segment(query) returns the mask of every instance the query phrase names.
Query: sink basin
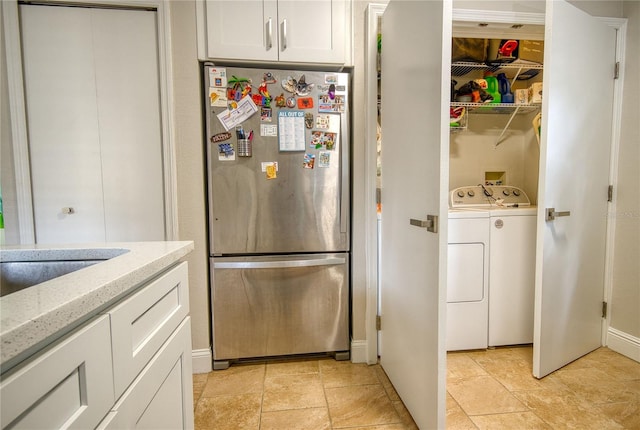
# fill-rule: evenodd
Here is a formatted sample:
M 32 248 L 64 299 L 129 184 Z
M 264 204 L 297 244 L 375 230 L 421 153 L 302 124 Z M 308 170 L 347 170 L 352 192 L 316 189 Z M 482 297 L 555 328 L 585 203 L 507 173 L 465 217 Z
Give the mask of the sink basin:
M 83 251 L 79 249 L 72 250 L 49 250 L 45 251 L 39 250 L 1 250 L 0 255 L 0 297 L 13 293 L 99 263 L 127 252 L 125 249 L 108 249 Z
M 105 260 L 91 260 L 89 261 L 38 261 L 16 262 L 0 262 L 0 297 L 23 289 L 67 274 L 90 266 Z

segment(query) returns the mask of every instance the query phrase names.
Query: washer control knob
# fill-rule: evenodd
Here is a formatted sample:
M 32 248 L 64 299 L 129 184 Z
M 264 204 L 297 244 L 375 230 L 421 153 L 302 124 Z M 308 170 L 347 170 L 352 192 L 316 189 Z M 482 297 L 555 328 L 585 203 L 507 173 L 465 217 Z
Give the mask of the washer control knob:
M 509 196 L 510 194 L 510 193 L 509 189 L 504 189 L 503 191 L 503 195 L 505 196 Z
M 519 194 L 521 194 L 519 190 L 515 189 L 513 189 L 513 195 L 517 197 L 521 195 Z
M 475 192 L 472 190 L 468 190 L 467 194 L 469 197 L 473 197 L 475 196 Z
M 457 194 L 458 197 L 462 198 L 466 195 L 465 194 L 463 190 L 458 190 L 456 194 Z

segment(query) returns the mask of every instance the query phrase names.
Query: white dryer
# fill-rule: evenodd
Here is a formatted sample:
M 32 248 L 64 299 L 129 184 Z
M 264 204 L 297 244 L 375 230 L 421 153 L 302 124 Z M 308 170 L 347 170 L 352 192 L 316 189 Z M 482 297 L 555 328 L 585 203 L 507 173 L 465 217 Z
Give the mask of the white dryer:
M 448 239 L 447 304 L 447 325 L 446 346 L 448 351 L 487 348 L 488 332 L 489 238 L 490 233 L 489 212 L 485 210 L 469 210 L 453 208 L 449 210 Z
M 489 231 L 488 248 L 489 252 L 488 265 L 488 346 L 509 345 L 531 343 L 533 339 L 533 325 L 536 231 L 536 208 L 532 206 L 525 192 L 517 187 L 507 186 L 487 186 L 480 185 L 457 188 L 450 193 L 450 220 L 452 210 L 466 211 L 470 210 L 488 212 L 488 227 Z M 453 269 L 449 267 L 450 275 Z M 465 263 L 456 262 L 460 265 Z

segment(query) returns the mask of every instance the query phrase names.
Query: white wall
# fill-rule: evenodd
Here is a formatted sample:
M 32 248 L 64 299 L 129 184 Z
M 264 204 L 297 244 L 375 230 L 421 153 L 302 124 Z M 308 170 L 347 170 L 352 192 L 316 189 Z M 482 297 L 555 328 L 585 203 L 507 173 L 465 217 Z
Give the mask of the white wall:
M 202 98 L 200 92 L 200 68 L 197 58 L 195 1 L 171 1 L 170 3 L 172 42 L 173 90 L 173 113 L 175 120 L 175 138 L 178 190 L 178 230 L 179 240 L 193 240 L 195 245 L 194 251 L 188 255 L 192 341 L 192 349 L 197 350 L 207 350 L 210 346 L 208 263 L 205 196 L 204 146 L 202 116 Z
M 506 172 L 506 184 L 519 187 L 525 190 L 534 205 L 537 197 L 537 165 L 539 158 L 539 151 L 531 130 L 531 115 L 524 115 L 515 118 L 505 133 L 503 140 L 496 146 L 497 138 L 509 119 L 509 115 L 470 115 L 468 129 L 464 132 L 451 133 L 450 142 L 450 189 L 483 183 L 485 179 L 485 172 Z
M 638 79 L 640 75 L 640 1 L 625 1 L 623 16 L 628 19 L 624 92 L 621 138 L 618 163 L 618 173 L 616 187 L 615 211 L 609 215 L 615 218 L 615 237 L 612 298 L 611 303 L 611 327 L 635 338 L 637 359 L 640 359 L 640 182 L 640 122 L 640 83 Z

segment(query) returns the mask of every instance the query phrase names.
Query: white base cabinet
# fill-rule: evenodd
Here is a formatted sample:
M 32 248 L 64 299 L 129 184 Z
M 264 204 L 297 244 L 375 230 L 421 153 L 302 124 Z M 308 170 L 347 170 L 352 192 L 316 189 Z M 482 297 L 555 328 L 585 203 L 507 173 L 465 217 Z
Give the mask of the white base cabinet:
M 160 274 L 89 322 L 70 333 L 3 375 L 0 384 L 2 429 L 72 428 L 87 429 L 194 429 L 192 386 L 191 340 L 188 294 L 188 264 L 184 262 Z
M 94 428 L 109 410 L 115 400 L 113 388 L 113 376 L 111 354 L 111 339 L 108 315 L 103 315 L 67 336 L 7 376 L 3 375 L 0 385 L 1 427 L 15 429 Z

